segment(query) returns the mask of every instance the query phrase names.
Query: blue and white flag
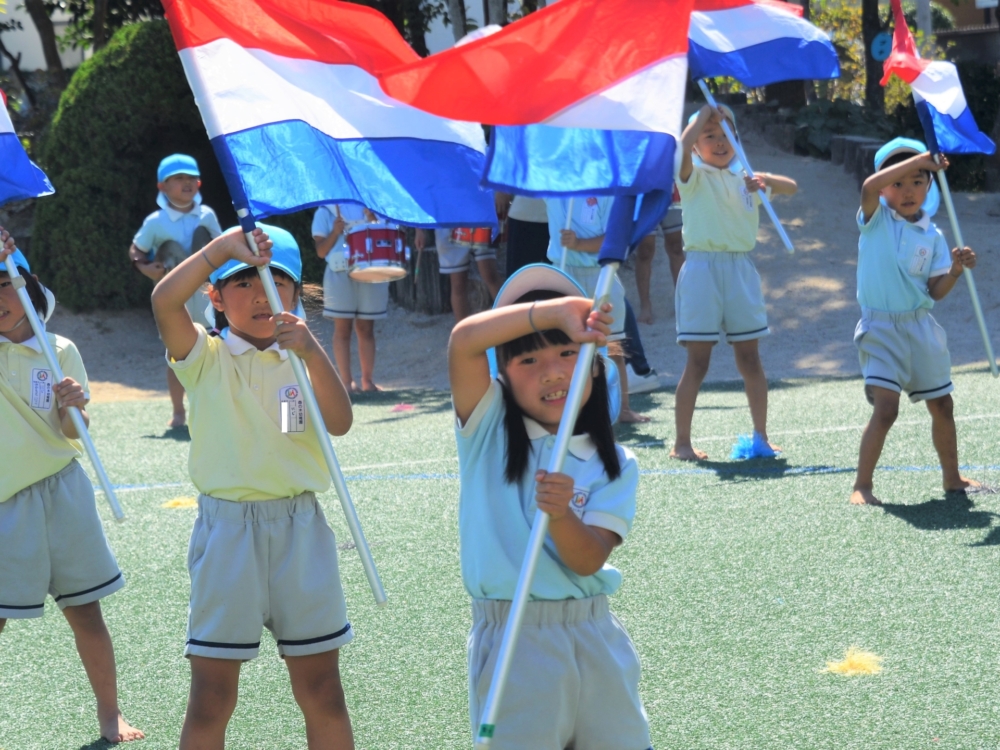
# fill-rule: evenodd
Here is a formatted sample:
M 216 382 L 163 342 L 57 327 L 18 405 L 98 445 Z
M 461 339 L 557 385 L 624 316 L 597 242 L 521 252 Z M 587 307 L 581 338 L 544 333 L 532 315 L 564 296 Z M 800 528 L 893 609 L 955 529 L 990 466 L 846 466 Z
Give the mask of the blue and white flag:
M 22 200 L 53 194 L 55 190 L 45 174 L 28 156 L 16 133 L 6 108 L 6 95 L 0 90 L 0 132 L 0 205 L 13 201 Z

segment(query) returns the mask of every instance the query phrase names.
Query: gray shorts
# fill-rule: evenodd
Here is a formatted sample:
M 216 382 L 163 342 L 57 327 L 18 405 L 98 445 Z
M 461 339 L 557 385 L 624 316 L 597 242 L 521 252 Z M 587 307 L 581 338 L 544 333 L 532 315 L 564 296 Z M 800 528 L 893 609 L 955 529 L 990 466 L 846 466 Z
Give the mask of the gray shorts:
M 762 291 L 760 277 L 747 253 L 689 251 L 678 278 L 675 294 L 675 308 L 677 339 L 678 343 L 690 341 L 718 343 L 724 336 L 728 344 L 762 338 L 770 333 Z
M 24 619 L 43 616 L 46 593 L 52 595 L 60 609 L 87 604 L 101 599 L 122 588 L 125 581 L 106 539 L 98 512 L 91 482 L 78 462 L 74 460 L 60 471 L 25 488 L 0 505 L 0 618 Z
M 624 334 L 625 322 L 625 289 L 616 275 L 611 290 L 610 301 L 612 305 L 612 315 L 614 319 L 611 328 L 612 340 L 619 338 Z M 584 288 L 586 295 L 592 299 L 596 291 L 597 282 L 601 271 L 601 267 L 567 266 L 563 269 Z
M 483 248 L 479 247 L 472 248 L 454 244 L 450 240 L 450 230 L 435 230 L 435 245 L 438 256 L 440 273 L 447 275 L 463 272 L 468 272 L 472 261 L 478 262 L 496 258 L 496 251 L 490 247 Z
M 912 402 L 939 398 L 952 392 L 954 388 L 950 377 L 950 355 L 948 350 L 946 333 L 926 308 L 910 312 L 894 313 L 864 310 L 856 328 L 854 340 L 859 352 L 859 357 L 866 388 L 875 386 L 898 392 L 906 391 Z
M 312 492 L 294 498 L 251 502 L 235 502 L 199 495 L 199 512 L 192 533 L 188 556 L 191 591 L 185 655 L 249 661 L 258 655 L 262 628 L 267 627 L 276 639 L 281 656 L 307 656 L 340 648 L 354 638 L 339 575 L 336 540 Z
M 328 266 L 324 275 L 324 317 L 331 319 L 351 319 L 374 320 L 387 318 L 389 283 L 368 283 L 353 281 L 346 271 L 335 271 Z
M 491 744 L 492 750 L 646 750 L 651 745 L 647 718 L 639 696 L 640 666 L 638 655 L 624 627 L 609 610 L 606 595 L 580 599 L 528 602 Z M 488 692 L 511 602 L 479 599 L 472 601 L 473 623 L 468 642 L 470 719 L 474 738 L 478 735 L 480 716 Z

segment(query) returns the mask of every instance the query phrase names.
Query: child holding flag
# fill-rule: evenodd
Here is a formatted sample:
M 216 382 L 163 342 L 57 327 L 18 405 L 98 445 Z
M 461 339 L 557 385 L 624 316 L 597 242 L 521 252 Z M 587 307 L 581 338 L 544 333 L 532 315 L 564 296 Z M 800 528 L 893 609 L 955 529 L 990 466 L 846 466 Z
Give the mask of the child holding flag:
M 875 409 L 862 437 L 857 474 L 850 500 L 852 504 L 882 505 L 873 492 L 873 475 L 887 435 L 898 414 L 900 393 L 905 390 L 913 403 L 924 400 L 932 420 L 932 437 L 943 471 L 943 485 L 946 492 L 973 492 L 980 484 L 959 474 L 949 355 L 945 331 L 929 313 L 935 302 L 948 295 L 966 268 L 974 268 L 977 256 L 969 247 L 948 249 L 944 237 L 931 220 L 939 198 L 930 173 L 948 168 L 947 158 L 937 162 L 920 141 L 897 137 L 883 146 L 875 155 L 875 173 L 864 182 L 857 220 L 860 232 L 856 293 L 863 312 L 855 333 L 867 398 Z
M 124 720 L 118 704 L 116 667 L 113 645 L 102 614 L 100 600 L 125 586 L 124 578 L 104 535 L 91 482 L 77 460 L 81 450 L 68 409 L 79 408 L 85 423 L 90 424 L 85 407 L 89 400 L 87 376 L 79 352 L 70 340 L 46 333 L 66 377 L 56 384 L 12 282 L 4 267 L 5 258 L 12 257 L 38 316 L 44 321 L 53 311 L 55 299 L 30 272 L 29 264 L 8 233 L 0 226 L 0 460 L 4 466 L 0 472 L 0 632 L 8 620 L 42 617 L 46 594 L 51 594 L 71 627 L 78 651 L 95 696 L 101 736 L 112 743 L 142 739 L 144 734 Z
M 754 179 L 740 175 L 734 149 L 720 126 L 724 117 L 736 134 L 735 117 L 725 104 L 717 111 L 706 105 L 688 121 L 680 147 L 682 158 L 677 184 L 682 201 L 684 245 L 687 255 L 679 275 L 675 295 L 677 342 L 687 349 L 687 361 L 676 391 L 675 404 L 676 438 L 670 457 L 685 460 L 705 460 L 708 455 L 692 446 L 691 429 L 697 396 L 709 366 L 713 346 L 724 338 L 733 347 L 737 368 L 743 378 L 753 424 L 752 455 L 773 456 L 778 449 L 767 441 L 767 381 L 758 354 L 758 340 L 769 333 L 760 278 L 748 254 L 755 248 L 759 218 L 760 190 L 787 195 L 795 194 L 798 185 L 788 177 L 757 172 Z

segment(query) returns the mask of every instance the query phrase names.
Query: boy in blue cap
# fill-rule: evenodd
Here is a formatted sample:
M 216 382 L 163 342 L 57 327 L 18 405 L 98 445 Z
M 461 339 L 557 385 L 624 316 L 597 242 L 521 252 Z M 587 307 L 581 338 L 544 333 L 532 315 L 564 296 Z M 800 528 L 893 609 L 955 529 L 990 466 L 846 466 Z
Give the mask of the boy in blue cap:
M 156 283 L 168 272 L 186 258 L 203 247 L 212 239 L 222 234 L 215 212 L 210 207 L 203 205 L 199 190 L 201 185 L 199 168 L 195 159 L 187 154 L 172 154 L 161 161 L 157 171 L 158 203 L 160 209 L 147 216 L 131 245 L 129 255 L 134 267 Z M 173 372 L 168 368 L 167 375 L 168 387 L 173 407 L 173 415 L 167 426 L 173 428 L 185 425 L 184 391 Z M 207 302 L 200 290 L 188 301 L 188 310 L 196 322 L 205 323 L 204 312 Z
M 857 475 L 850 501 L 854 504 L 882 505 L 873 493 L 873 474 L 889 430 L 898 415 L 900 393 L 905 390 L 912 402 L 925 401 L 932 418 L 932 438 L 943 469 L 943 485 L 946 492 L 970 492 L 981 488 L 980 484 L 959 474 L 949 358 L 945 331 L 929 313 L 935 302 L 948 294 L 964 271 L 976 265 L 976 255 L 969 247 L 949 249 L 943 236 L 931 220 L 940 199 L 930 173 L 948 168 L 947 158 L 937 162 L 920 141 L 897 137 L 883 146 L 875 155 L 875 173 L 864 182 L 857 220 L 860 232 L 857 280 L 862 316 L 855 333 L 867 398 L 875 409 L 862 437 Z

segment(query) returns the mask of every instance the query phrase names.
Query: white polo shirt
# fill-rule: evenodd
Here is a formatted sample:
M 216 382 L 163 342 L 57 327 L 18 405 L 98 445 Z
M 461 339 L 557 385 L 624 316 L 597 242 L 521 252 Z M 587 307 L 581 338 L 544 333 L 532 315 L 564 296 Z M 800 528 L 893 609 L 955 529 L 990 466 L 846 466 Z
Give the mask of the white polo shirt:
M 922 308 L 931 309 L 935 304 L 928 291 L 928 279 L 949 273 L 952 262 L 949 248 L 943 236 L 924 211 L 918 222 L 910 222 L 891 209 L 880 204 L 867 223 L 863 223 L 863 212 L 860 208 L 857 219 L 860 232 L 857 274 L 857 297 L 862 308 L 886 312 L 907 312 Z
M 570 228 L 575 232 L 578 238 L 589 239 L 605 234 L 614 198 L 609 196 L 577 196 L 572 199 L 573 210 Z M 547 211 L 550 241 L 547 251 L 548 260 L 555 265 L 560 264 L 564 249 L 561 244 L 560 232 L 566 228 L 567 214 L 570 198 L 546 198 L 545 203 Z M 567 250 L 566 266 L 581 267 L 598 267 L 598 253 L 589 253 L 572 250 Z
M 194 199 L 195 207 L 189 212 L 179 211 L 172 207 L 164 194 L 159 192 L 156 203 L 162 208 L 147 217 L 133 239 L 133 244 L 152 258 L 160 245 L 169 240 L 177 241 L 189 254 L 192 246 L 194 233 L 199 226 L 207 228 L 213 239 L 222 233 L 216 214 L 210 207 L 203 205 L 200 193 L 196 194 Z
M 459 516 L 462 577 L 467 590 L 474 599 L 512 600 L 537 507 L 535 471 L 547 468 L 555 438 L 533 420 L 524 419 L 532 446 L 527 469 L 518 485 L 505 482 L 505 406 L 500 385 L 495 379 L 465 425 L 455 425 L 461 478 Z M 616 446 L 623 473 L 614 482 L 608 479 L 594 442 L 586 435 L 573 436 L 562 472 L 574 477 L 575 496 L 570 507 L 586 524 L 610 530 L 624 539 L 630 530 L 636 509 L 636 492 L 639 474 L 635 456 L 622 446 Z M 621 573 L 608 564 L 591 576 L 578 576 L 560 561 L 553 540 L 548 536 L 530 592 L 531 600 L 566 600 L 614 593 L 621 584 Z

